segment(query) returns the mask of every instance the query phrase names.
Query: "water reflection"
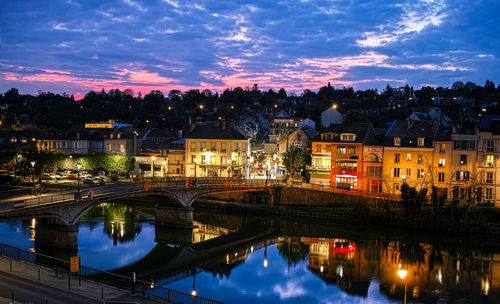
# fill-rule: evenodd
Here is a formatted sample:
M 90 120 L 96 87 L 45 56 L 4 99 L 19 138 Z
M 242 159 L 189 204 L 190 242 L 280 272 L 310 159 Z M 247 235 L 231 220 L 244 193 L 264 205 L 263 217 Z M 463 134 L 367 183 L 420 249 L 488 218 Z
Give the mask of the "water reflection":
M 325 226 L 282 219 L 232 215 L 198 210 L 194 215 L 195 229 L 179 229 L 153 225 L 154 209 L 141 206 L 114 204 L 102 204 L 92 209 L 82 217 L 78 231 L 78 252 L 65 253 L 61 250 L 51 249 L 47 253 L 57 256 L 81 255 L 83 264 L 129 276 L 133 270 L 143 280 L 153 280 L 156 285 L 161 285 L 230 303 L 402 303 L 406 297 L 409 303 L 436 303 L 440 302 L 489 303 L 500 303 L 500 248 L 497 243 L 477 237 L 472 238 L 448 236 L 438 237 L 414 233 L 378 232 L 374 229 L 337 226 Z M 33 244 L 45 231 L 43 220 L 27 220 L 0 224 L 0 237 L 2 242 L 41 252 L 42 248 Z

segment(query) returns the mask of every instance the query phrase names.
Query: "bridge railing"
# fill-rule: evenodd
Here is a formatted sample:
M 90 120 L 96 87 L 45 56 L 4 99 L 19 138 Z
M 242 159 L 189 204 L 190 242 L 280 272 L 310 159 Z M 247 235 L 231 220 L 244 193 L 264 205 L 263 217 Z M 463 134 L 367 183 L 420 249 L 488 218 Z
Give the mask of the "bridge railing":
M 154 282 L 147 282 L 140 280 L 133 281 L 132 278 L 106 271 L 102 271 L 88 266 L 79 265 L 79 272 L 70 272 L 70 263 L 64 260 L 39 253 L 21 249 L 10 245 L 0 243 L 0 255 L 6 256 L 18 260 L 22 260 L 34 264 L 50 268 L 53 272 L 49 277 L 57 276 L 57 278 L 67 278 L 68 287 L 74 286 L 81 283 L 81 277 L 96 284 L 96 294 L 101 289 L 111 286 L 124 290 L 130 291 L 131 293 L 172 303 L 185 304 L 223 304 L 222 302 L 178 291 L 161 286 L 154 285 Z M 38 280 L 42 281 L 43 279 L 40 275 L 40 270 L 38 270 Z M 100 295 L 104 296 L 102 290 Z
M 232 187 L 249 187 L 279 185 L 285 184 L 281 180 L 265 179 L 240 179 L 215 177 L 189 178 L 177 178 L 166 177 L 164 178 L 137 178 L 133 181 L 143 184 L 148 183 L 151 187 L 156 188 L 192 188 L 190 187 L 207 188 Z
M 118 193 L 127 193 L 137 191 L 142 189 L 142 184 L 128 183 L 126 184 L 120 184 L 112 186 L 87 189 L 79 192 L 67 192 L 59 194 L 46 195 L 38 196 L 38 197 L 15 201 L 11 203 L 3 204 L 0 208 L 0 212 L 8 212 L 28 208 L 43 206 L 78 200 L 93 198 Z

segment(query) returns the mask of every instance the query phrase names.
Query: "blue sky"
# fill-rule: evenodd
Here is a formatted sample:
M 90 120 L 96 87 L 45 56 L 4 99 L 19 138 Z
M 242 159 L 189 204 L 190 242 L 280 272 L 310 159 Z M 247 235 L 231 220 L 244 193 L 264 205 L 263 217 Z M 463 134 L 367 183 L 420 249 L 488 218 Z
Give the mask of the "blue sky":
M 0 11 L 0 93 L 16 86 L 23 93 L 34 93 L 40 90 L 81 95 L 92 89 L 131 88 L 144 94 L 155 88 L 166 92 L 172 89 L 204 88 L 221 91 L 225 88 L 251 86 L 257 82 L 261 88 L 283 88 L 299 93 L 306 88 L 315 90 L 329 82 L 336 87 L 352 86 L 358 89 L 383 88 L 388 83 L 394 86 L 409 84 L 418 87 L 424 85 L 447 86 L 458 80 L 475 82 L 482 85 L 488 79 L 498 82 L 500 67 L 500 22 L 496 15 L 500 10 L 500 1 L 416 0 L 406 1 L 314 0 L 249 1 L 199 0 L 195 1 L 167 0 L 142 1 L 138 0 L 85 0 L 17 1 L 3 0 Z

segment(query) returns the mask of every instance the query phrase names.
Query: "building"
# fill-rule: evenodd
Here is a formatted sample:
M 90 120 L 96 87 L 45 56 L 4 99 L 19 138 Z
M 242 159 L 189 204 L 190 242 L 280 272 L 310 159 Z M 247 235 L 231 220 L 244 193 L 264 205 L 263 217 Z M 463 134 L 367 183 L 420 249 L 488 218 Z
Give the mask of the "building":
M 299 129 L 299 126 L 302 120 L 302 118 L 295 117 L 291 117 L 282 110 L 273 120 L 270 128 L 269 135 L 269 142 L 274 144 L 278 143 L 279 137 L 284 134 L 287 134 L 294 130 Z
M 334 188 L 348 190 L 368 190 L 372 191 L 372 185 L 373 179 L 377 180 L 376 188 L 377 192 L 379 190 L 377 169 L 372 169 L 372 167 L 381 167 L 381 162 L 380 147 L 376 153 L 378 143 L 370 123 L 355 123 L 353 124 L 332 124 L 312 142 L 312 163 L 310 169 L 310 173 L 311 183 L 329 185 Z M 373 149 L 365 149 L 365 146 L 369 146 Z M 370 174 L 366 174 L 369 169 Z M 365 178 L 367 175 L 371 178 Z
M 331 125 L 332 124 L 341 124 L 343 120 L 343 115 L 335 109 L 337 108 L 333 106 L 327 109 L 321 113 L 321 125 L 325 127 L 327 127 Z
M 231 176 L 240 177 L 248 177 L 247 163 L 249 163 L 250 151 L 249 140 L 239 129 L 223 120 L 204 125 L 194 126 L 192 131 L 186 138 L 185 152 L 186 160 L 185 172 L 187 177 L 227 177 Z
M 111 129 L 128 127 L 132 127 L 132 125 L 130 124 L 121 123 L 115 120 L 111 119 L 110 119 L 106 122 L 99 122 L 85 123 L 85 128 L 88 129 Z
M 495 205 L 500 205 L 500 172 L 498 168 L 500 164 L 498 160 L 500 156 L 500 116 L 484 116 L 479 123 L 479 134 L 477 150 L 476 171 L 475 176 L 471 176 L 470 186 L 472 187 L 472 190 L 476 192 L 476 201 L 487 201 L 495 203 Z
M 383 139 L 384 150 L 383 155 L 383 168 L 382 172 L 384 184 L 384 192 L 394 194 L 400 194 L 401 187 L 404 182 L 418 190 L 424 187 L 428 188 L 432 185 L 434 176 L 429 172 L 433 169 L 434 159 L 434 137 L 437 130 L 436 125 L 431 121 L 397 120 L 393 122 L 387 131 Z
M 115 128 L 110 130 L 103 135 L 103 144 L 105 153 L 127 155 L 135 155 L 139 154 L 142 143 L 142 140 L 139 135 L 136 131 L 129 128 Z
M 37 139 L 37 150 L 40 151 L 67 154 L 88 154 L 94 152 L 104 152 L 104 141 L 101 133 L 90 130 L 63 130 L 59 131 L 44 134 L 42 138 Z
M 477 163 L 478 131 L 475 127 L 471 128 L 457 127 L 452 134 L 452 152 L 449 185 L 451 192 L 450 198 L 453 200 L 459 200 L 467 198 L 468 194 L 472 195 L 472 188 L 471 184 L 476 178 L 477 171 L 476 168 Z

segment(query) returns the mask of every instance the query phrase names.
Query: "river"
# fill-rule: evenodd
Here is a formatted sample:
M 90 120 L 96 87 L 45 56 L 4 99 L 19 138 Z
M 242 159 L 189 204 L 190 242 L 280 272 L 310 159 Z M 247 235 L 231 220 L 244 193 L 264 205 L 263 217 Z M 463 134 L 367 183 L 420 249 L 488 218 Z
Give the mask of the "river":
M 230 214 L 207 210 L 195 210 L 194 219 L 197 229 L 178 229 L 154 225 L 154 210 L 143 206 L 104 203 L 91 209 L 80 220 L 77 234 L 78 250 L 65 250 L 46 247 L 37 242 L 38 220 L 14 221 L 0 224 L 0 242 L 66 259 L 73 255 L 79 255 L 84 265 L 129 276 L 133 270 L 143 281 L 153 279 L 157 284 L 189 293 L 195 290 L 197 295 L 229 303 L 402 303 L 406 292 L 408 303 L 500 303 L 500 244 L 479 236 L 442 235 L 435 233 L 340 225 L 323 225 L 289 219 Z

